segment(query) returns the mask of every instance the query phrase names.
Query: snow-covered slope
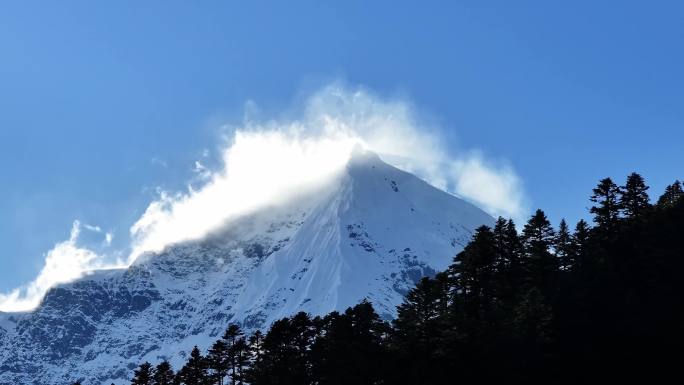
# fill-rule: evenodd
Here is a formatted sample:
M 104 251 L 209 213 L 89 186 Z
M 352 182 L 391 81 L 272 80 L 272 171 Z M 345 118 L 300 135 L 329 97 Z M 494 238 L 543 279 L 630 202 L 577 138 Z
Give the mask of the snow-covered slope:
M 491 223 L 493 219 L 477 207 L 433 187 L 412 175 L 385 164 L 374 153 L 355 153 L 343 173 L 323 189 L 281 206 L 265 208 L 231 223 L 227 228 L 202 240 L 174 246 L 159 254 L 142 256 L 128 269 L 99 271 L 75 282 L 51 289 L 35 312 L 19 314 L 0 314 L 0 384 L 65 384 L 78 378 L 87 378 L 89 383 L 126 384 L 133 368 L 144 359 L 155 363 L 166 358 L 178 367 L 194 344 L 206 349 L 231 322 L 238 322 L 248 329 L 266 327 L 274 320 L 301 310 L 315 314 L 344 309 L 367 297 L 384 317 L 391 318 L 406 292 L 422 277 L 446 268 L 454 256 L 466 243 L 477 226 Z

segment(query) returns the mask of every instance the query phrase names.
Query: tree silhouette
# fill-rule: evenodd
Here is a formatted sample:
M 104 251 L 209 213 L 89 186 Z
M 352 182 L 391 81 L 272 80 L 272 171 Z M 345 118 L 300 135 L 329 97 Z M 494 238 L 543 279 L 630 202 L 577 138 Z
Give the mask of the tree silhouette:
M 186 385 L 205 385 L 211 382 L 208 374 L 206 361 L 197 346 L 194 346 L 191 352 L 189 360 L 183 368 L 178 372 L 177 377 L 178 381 Z
M 223 336 L 223 341 L 225 341 L 225 352 L 226 354 L 225 361 L 230 372 L 231 380 L 231 384 L 235 385 L 237 378 L 237 353 L 235 346 L 239 339 L 241 339 L 244 334 L 238 325 L 234 324 L 230 324 Z
M 139 367 L 139 368 L 134 371 L 134 376 L 131 381 L 131 385 L 152 385 L 152 380 L 153 372 L 152 365 L 148 362 L 143 362 Z
M 217 340 L 209 350 L 206 359 L 207 366 L 211 370 L 209 375 L 216 384 L 223 385 L 224 379 L 228 373 L 229 369 L 231 368 L 231 364 L 228 350 L 229 350 L 227 343 L 223 340 Z
M 175 375 L 170 363 L 167 361 L 163 361 L 157 365 L 154 371 L 152 378 L 152 385 L 173 385 L 174 383 Z
M 561 270 L 566 271 L 571 269 L 575 262 L 572 236 L 565 219 L 562 219 L 555 237 L 554 246 L 557 258 L 558 258 Z
M 639 173 L 631 173 L 628 177 L 625 185 L 621 189 L 620 205 L 626 218 L 631 219 L 636 219 L 642 217 L 650 208 L 649 197 L 647 191 L 649 188 L 645 183 L 644 179 Z
M 546 292 L 556 283 L 556 272 L 558 269 L 558 260 L 551 252 L 551 248 L 555 241 L 555 233 L 550 223 L 545 214 L 542 210 L 538 209 L 530 218 L 524 227 L 522 232 L 522 236 L 524 251 L 525 283 L 529 285 L 534 286 Z
M 677 180 L 672 184 L 667 186 L 663 195 L 658 199 L 657 206 L 661 208 L 670 208 L 676 205 L 681 199 L 684 195 L 681 182 Z
M 611 178 L 603 178 L 593 191 L 590 201 L 596 204 L 590 208 L 590 213 L 594 214 L 594 221 L 604 233 L 609 234 L 613 232 L 618 224 L 620 211 L 621 207 L 620 202 L 620 196 L 621 192 L 619 187 L 613 182 Z

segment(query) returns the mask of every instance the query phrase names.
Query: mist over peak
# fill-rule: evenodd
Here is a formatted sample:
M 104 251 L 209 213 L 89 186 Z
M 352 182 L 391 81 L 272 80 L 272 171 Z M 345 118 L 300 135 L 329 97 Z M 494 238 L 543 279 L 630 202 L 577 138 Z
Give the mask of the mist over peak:
M 342 172 L 350 161 L 355 164 L 361 160 L 380 159 L 402 170 L 412 173 L 434 186 L 474 203 L 492 215 L 521 218 L 527 210 L 526 197 L 519 177 L 507 163 L 492 162 L 477 150 L 465 150 L 456 154 L 447 150 L 439 128 L 421 121 L 412 103 L 405 99 L 381 97 L 361 86 L 352 87 L 339 82 L 334 82 L 314 92 L 305 100 L 298 116 L 257 120 L 248 114 L 242 124 L 232 125 L 219 166 L 212 169 L 197 161 L 194 168 L 201 174 L 201 184 L 183 191 L 161 191 L 129 229 L 130 246 L 123 250 L 109 250 L 103 255 L 72 240 L 74 259 L 79 255 L 96 256 L 74 264 L 72 260 L 63 263 L 79 267 L 68 275 L 74 280 L 92 269 L 107 266 L 128 266 L 141 254 L 160 252 L 170 245 L 200 239 L 222 228 L 229 227 L 233 220 L 268 206 L 280 205 L 324 186 Z M 27 310 L 36 306 L 44 294 L 52 285 L 35 285 L 46 280 L 42 273 L 28 287 L 40 287 L 36 291 L 16 290 L 8 294 L 0 294 L 0 310 Z M 61 270 L 57 267 L 43 272 Z

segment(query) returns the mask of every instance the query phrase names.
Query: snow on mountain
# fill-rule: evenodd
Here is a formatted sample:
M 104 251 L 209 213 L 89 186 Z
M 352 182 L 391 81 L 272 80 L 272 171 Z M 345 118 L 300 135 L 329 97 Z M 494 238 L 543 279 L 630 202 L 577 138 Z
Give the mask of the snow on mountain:
M 371 152 L 357 152 L 334 182 L 320 190 L 283 205 L 265 208 L 232 222 L 224 229 L 202 240 L 175 245 L 160 253 L 143 255 L 128 269 L 97 271 L 77 281 L 50 289 L 38 309 L 28 313 L 0 314 L 0 384 L 67 384 L 78 378 L 87 378 L 89 383 L 126 384 L 133 368 L 144 359 L 154 363 L 166 358 L 178 368 L 195 344 L 205 349 L 222 333 L 230 322 L 237 322 L 247 329 L 266 328 L 274 320 L 302 310 L 316 315 L 344 309 L 365 298 L 371 301 L 382 316 L 392 318 L 404 295 L 420 278 L 445 268 L 468 241 L 477 226 L 494 222 L 490 216 L 473 205 L 435 188 L 416 177 L 386 164 Z

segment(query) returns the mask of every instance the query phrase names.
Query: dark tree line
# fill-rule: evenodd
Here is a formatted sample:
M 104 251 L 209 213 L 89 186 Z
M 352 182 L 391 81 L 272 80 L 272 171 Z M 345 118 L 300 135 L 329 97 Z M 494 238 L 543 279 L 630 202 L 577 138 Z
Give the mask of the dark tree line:
M 291 317 L 276 321 L 264 336 L 259 330 L 246 338 L 238 325 L 230 325 L 222 338 L 216 341 L 204 356 L 196 345 L 185 364 L 177 373 L 173 372 L 169 363 L 164 361 L 154 367 L 148 362 L 142 363 L 133 373 L 132 385 L 165 385 L 178 384 L 193 385 L 226 384 L 301 384 L 324 383 L 333 384 L 374 383 L 382 381 L 386 368 L 383 363 L 388 363 L 386 347 L 391 326 L 378 316 L 369 302 L 365 301 L 342 313 L 334 312 L 322 317 L 311 318 L 308 314 L 301 312 Z
M 420 281 L 398 308 L 398 317 L 391 324 L 381 319 L 367 301 L 341 312 L 313 318 L 303 312 L 275 322 L 264 335 L 257 331 L 248 338 L 233 324 L 205 355 L 195 346 L 186 364 L 175 375 L 166 361 L 156 366 L 144 362 L 135 372 L 132 385 L 269 384 L 486 384 L 500 382 L 512 384 L 655 383 L 682 377 L 679 367 L 684 345 L 684 284 L 680 278 L 684 265 L 684 193 L 679 181 L 669 186 L 654 206 L 650 203 L 644 178 L 634 172 L 621 187 L 608 178 L 601 180 L 591 196 L 594 227 L 581 219 L 572 231 L 564 219 L 555 230 L 542 210 L 537 210 L 519 232 L 514 222 L 500 217 L 493 227 L 483 226 L 476 230 L 470 243 L 455 258 L 448 270 Z

